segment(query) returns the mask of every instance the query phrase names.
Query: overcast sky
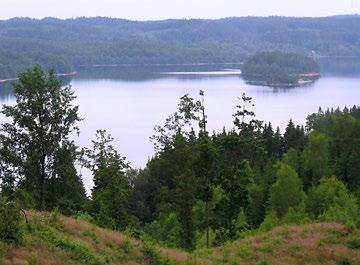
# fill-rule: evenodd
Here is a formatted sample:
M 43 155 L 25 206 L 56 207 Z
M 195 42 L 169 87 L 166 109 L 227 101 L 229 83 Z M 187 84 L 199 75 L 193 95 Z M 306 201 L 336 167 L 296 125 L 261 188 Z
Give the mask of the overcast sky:
M 65 18 L 83 16 L 105 16 L 141 20 L 148 20 L 172 18 L 216 18 L 234 16 L 266 16 L 273 15 L 296 16 L 326 16 L 340 14 L 349 14 L 360 13 L 360 0 L 0 0 L 0 19 L 5 19 L 13 17 L 27 17 L 40 18 L 52 16 L 53 17 Z

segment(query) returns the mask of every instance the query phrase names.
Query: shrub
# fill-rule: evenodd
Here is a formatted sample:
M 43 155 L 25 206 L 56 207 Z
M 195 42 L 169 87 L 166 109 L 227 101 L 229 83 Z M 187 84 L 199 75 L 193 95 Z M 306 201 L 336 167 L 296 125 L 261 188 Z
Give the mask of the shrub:
M 307 204 L 307 209 L 310 214 L 322 221 L 332 221 L 344 223 L 351 222 L 358 224 L 359 219 L 358 214 L 358 206 L 357 202 L 356 197 L 349 192 L 344 184 L 334 176 L 329 178 L 324 178 L 321 180 L 319 185 L 311 189 L 309 193 Z
M 161 242 L 168 247 L 175 248 L 180 247 L 182 242 L 181 240 L 182 230 L 181 225 L 177 216 L 175 213 L 170 213 L 169 215 L 160 217 L 159 220 L 156 220 L 146 226 L 144 230 L 146 234 L 156 241 Z
M 360 249 L 360 238 L 356 237 L 358 238 L 355 238 L 351 239 L 348 243 L 349 248 L 354 249 Z
M 311 220 L 305 212 L 305 211 L 302 210 L 296 211 L 292 208 L 290 208 L 286 215 L 282 218 L 281 222 L 284 224 L 297 224 L 297 225 L 309 223 L 311 222 Z
M 96 235 L 93 231 L 87 230 L 83 232 L 82 235 L 91 239 L 95 242 L 99 241 L 98 240 Z
M 133 248 L 133 246 L 130 240 L 128 239 L 126 239 L 121 245 L 121 247 L 126 254 L 130 254 L 132 252 Z
M 253 255 L 251 248 L 249 246 L 243 245 L 245 246 L 241 246 L 238 251 L 238 256 L 242 258 L 243 259 L 247 260 L 251 258 Z
M 74 216 L 76 220 L 82 220 L 90 223 L 94 223 L 94 218 L 90 215 L 86 213 L 82 212 L 79 212 Z
M 27 260 L 26 265 L 38 265 L 38 262 L 36 258 L 34 257 L 33 257 L 28 261 Z
M 144 255 L 146 260 L 152 265 L 173 265 L 173 263 L 169 258 L 165 258 L 161 256 L 160 252 L 156 247 L 154 243 L 145 237 L 143 237 L 142 240 L 143 244 L 142 251 Z
M 56 208 L 50 213 L 49 220 L 49 224 L 55 228 L 57 229 L 61 229 L 65 226 L 64 225 L 61 219 L 61 213 L 59 209 L 57 208 Z
M 9 201 L 4 198 L 0 198 L 0 240 L 5 241 L 3 242 L 10 243 L 19 244 L 22 240 L 23 231 L 21 221 L 20 209 L 17 203 Z
M 276 214 L 275 211 L 270 211 L 266 216 L 262 224 L 260 225 L 259 230 L 263 232 L 265 232 L 269 231 L 275 227 L 279 225 L 279 219 L 278 219 Z

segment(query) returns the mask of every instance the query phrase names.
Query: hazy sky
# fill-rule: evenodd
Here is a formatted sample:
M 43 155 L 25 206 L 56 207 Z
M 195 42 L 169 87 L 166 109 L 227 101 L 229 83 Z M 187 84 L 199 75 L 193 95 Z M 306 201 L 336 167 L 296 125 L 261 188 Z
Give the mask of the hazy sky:
M 251 15 L 260 16 L 278 15 L 295 16 L 326 16 L 340 14 L 349 14 L 360 13 L 360 0 L 0 0 L 0 19 L 5 19 L 17 16 L 40 18 L 51 16 L 54 17 L 65 18 L 81 16 L 105 16 L 141 20 L 147 20 L 171 18 L 216 18 L 232 16 L 247 16 Z

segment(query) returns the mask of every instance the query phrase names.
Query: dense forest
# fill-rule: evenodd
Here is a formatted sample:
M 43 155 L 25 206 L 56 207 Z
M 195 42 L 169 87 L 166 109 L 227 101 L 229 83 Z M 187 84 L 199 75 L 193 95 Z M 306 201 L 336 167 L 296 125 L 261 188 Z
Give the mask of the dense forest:
M 104 130 L 98 130 L 92 148 L 79 148 L 69 136 L 78 132 L 77 123 L 80 119 L 77 106 L 73 104 L 74 94 L 70 87 L 63 87 L 52 72 L 47 74 L 38 66 L 19 75 L 19 82 L 13 86 L 16 104 L 3 107 L 2 112 L 8 119 L 0 127 L 0 178 L 1 182 L 0 217 L 0 241 L 21 245 L 20 210 L 33 209 L 50 211 L 55 210 L 67 215 L 81 215 L 99 226 L 125 231 L 135 237 L 148 238 L 164 246 L 190 250 L 221 245 L 258 231 L 267 231 L 281 224 L 303 224 L 321 222 L 336 222 L 345 224 L 350 230 L 360 226 L 359 212 L 360 190 L 360 109 L 357 105 L 350 108 L 321 110 L 308 116 L 306 126 L 296 125 L 290 120 L 283 134 L 271 124 L 256 119 L 252 99 L 244 94 L 239 99 L 233 129 L 210 133 L 207 128 L 206 95 L 201 91 L 197 100 L 186 95 L 181 97 L 176 111 L 168 117 L 163 125 L 157 125 L 152 139 L 156 153 L 143 170 L 130 169 L 128 160 L 111 145 L 113 138 Z M 87 198 L 81 177 L 75 168 L 78 164 L 91 170 L 94 181 L 91 196 Z
M 270 86 L 293 86 L 300 85 L 303 83 L 307 83 L 319 77 L 320 73 L 320 69 L 318 63 L 313 58 L 293 53 L 271 52 L 260 52 L 246 59 L 242 68 L 242 73 L 245 80 L 250 83 L 263 84 Z
M 56 72 L 69 72 L 77 69 L 82 65 L 107 64 L 155 64 L 204 63 L 241 62 L 258 51 L 279 50 L 286 52 L 294 52 L 306 55 L 314 51 L 320 56 L 345 57 L 360 56 L 359 42 L 360 38 L 359 28 L 360 22 L 360 16 L 336 16 L 324 18 L 250 17 L 221 19 L 217 20 L 173 20 L 141 22 L 107 18 L 80 18 L 63 20 L 52 18 L 47 18 L 40 20 L 25 18 L 17 18 L 0 21 L 0 79 L 15 77 L 20 70 L 24 70 L 31 65 L 39 64 L 45 69 L 55 68 Z

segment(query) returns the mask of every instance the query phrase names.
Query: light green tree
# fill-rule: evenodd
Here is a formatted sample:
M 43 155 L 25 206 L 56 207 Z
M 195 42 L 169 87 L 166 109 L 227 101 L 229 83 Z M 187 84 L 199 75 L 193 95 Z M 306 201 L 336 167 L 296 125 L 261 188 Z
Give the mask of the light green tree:
M 305 194 L 303 190 L 303 185 L 295 170 L 289 166 L 283 163 L 279 163 L 276 175 L 277 175 L 277 180 L 270 189 L 270 205 L 272 209 L 276 212 L 279 218 L 283 217 L 288 211 L 291 208 L 296 209 L 300 209 L 304 206 Z

